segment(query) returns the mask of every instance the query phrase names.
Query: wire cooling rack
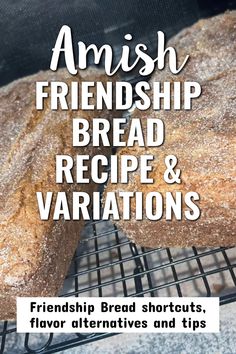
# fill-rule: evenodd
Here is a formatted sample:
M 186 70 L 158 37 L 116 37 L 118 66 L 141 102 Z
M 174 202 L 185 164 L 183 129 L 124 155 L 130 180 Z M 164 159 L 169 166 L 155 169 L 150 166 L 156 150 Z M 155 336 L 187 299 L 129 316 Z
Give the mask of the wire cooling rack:
M 137 246 L 128 240 L 116 227 L 112 222 L 100 221 L 98 222 L 89 222 L 86 226 L 79 246 L 75 254 L 63 288 L 60 296 L 97 296 L 101 297 L 112 296 L 148 296 L 152 297 L 161 296 L 219 296 L 221 305 L 231 302 L 236 300 L 236 278 L 235 274 L 236 262 L 236 248 L 219 247 L 215 248 L 168 248 L 148 249 Z M 14 322 L 5 322 L 0 325 L 1 353 L 11 354 L 16 353 L 53 353 L 104 338 L 112 334 L 107 333 L 99 334 L 24 334 L 17 334 Z

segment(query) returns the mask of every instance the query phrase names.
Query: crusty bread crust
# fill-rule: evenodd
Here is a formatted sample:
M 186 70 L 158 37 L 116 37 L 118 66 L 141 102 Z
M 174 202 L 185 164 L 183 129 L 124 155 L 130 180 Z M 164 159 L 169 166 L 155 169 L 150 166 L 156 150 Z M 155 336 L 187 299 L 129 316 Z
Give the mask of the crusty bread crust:
M 236 10 L 210 19 L 203 20 L 183 31 L 171 40 L 170 44 L 176 48 L 180 59 L 189 53 L 191 57 L 183 72 L 175 76 L 170 74 L 167 69 L 163 72 L 156 72 L 151 81 L 199 81 L 202 86 L 202 94 L 200 98 L 193 100 L 192 111 L 155 111 L 151 110 L 144 112 L 134 111 L 133 117 L 141 117 L 143 129 L 146 130 L 146 117 L 161 118 L 165 124 L 165 135 L 166 139 L 163 146 L 157 148 L 147 147 L 122 148 L 118 151 L 118 155 L 127 154 L 138 156 L 145 154 L 153 154 L 155 158 L 152 164 L 155 183 L 147 185 L 139 183 L 139 170 L 131 174 L 128 185 L 120 184 L 116 185 L 108 184 L 106 191 L 143 191 L 144 197 L 148 192 L 157 191 L 162 193 L 180 191 L 185 195 L 188 191 L 195 191 L 199 193 L 201 198 L 198 204 L 201 210 L 201 217 L 195 221 L 190 221 L 185 219 L 166 221 L 165 217 L 158 221 L 143 220 L 138 222 L 134 217 L 135 203 L 134 197 L 131 206 L 133 213 L 130 221 L 118 220 L 117 225 L 136 243 L 144 247 L 175 246 L 229 246 L 235 244 L 236 205 L 235 190 L 236 167 L 235 149 L 236 137 L 235 120 L 236 106 L 235 102 L 236 92 L 235 82 L 236 66 L 235 48 L 236 42 Z M 166 169 L 164 162 L 165 156 L 174 154 L 178 159 L 178 168 L 182 171 L 180 184 L 167 185 L 163 180 L 163 176 Z M 120 209 L 122 209 L 121 200 L 118 199 Z
M 83 221 L 53 221 L 51 216 L 48 221 L 40 221 L 36 197 L 36 191 L 51 192 L 65 191 L 69 193 L 75 190 L 91 193 L 96 189 L 96 185 L 92 183 L 87 185 L 55 184 L 55 155 L 60 154 L 75 155 L 79 153 L 92 156 L 96 154 L 96 149 L 91 146 L 77 149 L 72 147 L 72 117 L 81 117 L 91 120 L 100 116 L 110 119 L 114 113 L 106 111 L 52 111 L 48 108 L 47 99 L 43 110 L 38 112 L 35 108 L 35 81 L 64 81 L 68 83 L 73 80 L 84 81 L 107 81 L 106 76 L 99 70 L 92 69 L 87 71 L 83 78 L 79 75 L 72 77 L 63 68 L 55 72 L 43 72 L 14 82 L 7 86 L 0 89 L 0 99 L 1 103 L 0 120 L 1 135 L 0 140 L 0 162 L 1 166 L 0 175 L 0 320 L 15 318 L 15 304 L 16 296 L 55 296 L 61 286 L 79 239 L 80 232 L 83 226 Z M 110 148 L 103 148 L 98 152 L 106 155 L 110 154 Z

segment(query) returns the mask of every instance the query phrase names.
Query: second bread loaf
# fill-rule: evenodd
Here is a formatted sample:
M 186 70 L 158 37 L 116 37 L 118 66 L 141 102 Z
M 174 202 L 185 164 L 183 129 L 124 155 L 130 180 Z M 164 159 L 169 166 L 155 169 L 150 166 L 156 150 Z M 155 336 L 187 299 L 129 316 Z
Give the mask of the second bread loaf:
M 236 127 L 235 123 L 236 107 L 235 103 L 236 91 L 235 82 L 236 66 L 235 61 L 236 27 L 236 10 L 213 18 L 200 21 L 172 39 L 170 44 L 175 47 L 181 58 L 190 53 L 190 60 L 183 72 L 175 76 L 170 74 L 167 69 L 162 72 L 155 72 L 152 81 L 190 81 L 195 80 L 200 82 L 202 86 L 202 96 L 193 101 L 192 110 L 184 111 L 167 110 L 155 111 L 151 109 L 145 112 L 134 111 L 132 118 L 140 117 L 145 133 L 147 118 L 161 118 L 165 124 L 165 143 L 159 147 L 143 147 L 121 148 L 118 152 L 118 158 L 122 155 L 129 155 L 140 156 L 144 154 L 152 154 L 155 160 L 151 162 L 153 169 L 149 176 L 154 178 L 154 184 L 140 184 L 140 170 L 131 173 L 128 184 L 109 184 L 105 192 L 116 191 L 130 192 L 137 191 L 143 192 L 144 200 L 148 192 L 160 192 L 164 197 L 166 192 L 181 192 L 183 196 L 189 191 L 195 191 L 200 195 L 199 206 L 202 214 L 198 220 L 192 221 L 184 219 L 177 221 L 174 215 L 172 220 L 165 220 L 165 213 L 160 220 L 152 221 L 146 218 L 144 213 L 143 220 L 136 221 L 135 216 L 135 198 L 131 202 L 131 220 L 117 220 L 117 224 L 131 240 L 144 247 L 175 246 L 231 246 L 236 244 L 235 226 L 236 222 L 236 175 L 235 164 Z M 163 179 L 166 168 L 164 161 L 167 155 L 174 155 L 179 159 L 177 168 L 181 170 L 181 184 L 166 184 Z M 118 201 L 121 213 L 123 207 L 121 197 Z M 183 203 L 182 212 L 189 209 Z

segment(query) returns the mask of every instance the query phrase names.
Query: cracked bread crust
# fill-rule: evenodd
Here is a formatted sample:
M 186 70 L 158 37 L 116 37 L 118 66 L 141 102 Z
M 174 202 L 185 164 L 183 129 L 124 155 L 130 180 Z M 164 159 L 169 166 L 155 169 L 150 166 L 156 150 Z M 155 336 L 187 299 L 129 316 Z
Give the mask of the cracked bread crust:
M 110 147 L 94 148 L 90 146 L 76 149 L 72 147 L 72 117 L 81 117 L 91 120 L 99 116 L 111 119 L 114 114 L 110 111 L 53 111 L 48 108 L 47 99 L 45 101 L 44 109 L 38 112 L 35 108 L 35 81 L 64 81 L 69 84 L 71 80 L 86 81 L 107 81 L 106 77 L 100 70 L 88 69 L 82 78 L 79 74 L 75 77 L 71 77 L 65 69 L 61 69 L 56 72 L 41 72 L 35 75 L 18 80 L 0 89 L 0 125 L 1 129 L 0 144 L 0 162 L 1 166 L 0 175 L 0 320 L 15 319 L 16 296 L 55 296 L 60 288 L 79 240 L 79 236 L 83 225 L 83 221 L 52 221 L 52 214 L 48 221 L 40 221 L 36 197 L 36 191 L 42 191 L 43 195 L 48 191 L 56 192 L 65 191 L 69 193 L 75 190 L 91 193 L 96 190 L 96 185 L 92 183 L 86 185 L 60 184 L 55 184 L 55 155 L 60 154 L 87 154 L 92 156 L 98 153 L 106 155 L 110 154 Z

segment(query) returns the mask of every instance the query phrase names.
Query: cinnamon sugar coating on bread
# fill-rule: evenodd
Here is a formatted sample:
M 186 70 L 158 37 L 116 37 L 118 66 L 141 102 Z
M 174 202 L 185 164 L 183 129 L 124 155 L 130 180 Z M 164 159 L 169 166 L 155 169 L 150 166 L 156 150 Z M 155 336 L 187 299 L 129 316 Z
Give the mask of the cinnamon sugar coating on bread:
M 64 191 L 69 193 L 75 190 L 91 193 L 98 187 L 92 183 L 86 185 L 64 184 L 56 184 L 55 177 L 55 155 L 60 154 L 68 154 L 72 156 L 76 154 L 87 154 L 92 156 L 98 153 L 98 148 L 94 148 L 90 145 L 86 147 L 76 149 L 72 147 L 72 117 L 81 117 L 90 120 L 100 116 L 109 119 L 113 116 L 113 112 L 83 111 L 51 111 L 46 99 L 43 111 L 35 110 L 35 81 L 63 81 L 69 84 L 72 81 L 107 81 L 106 77 L 100 70 L 88 69 L 82 79 L 80 75 L 74 77 L 70 76 L 66 70 L 61 69 L 56 72 L 41 72 L 37 74 L 17 81 L 0 89 L 0 125 L 1 129 L 0 146 L 0 162 L 1 166 L 0 175 L 0 320 L 15 318 L 15 302 L 16 296 L 55 296 L 62 285 L 66 273 L 79 240 L 79 236 L 83 225 L 83 221 L 53 221 L 51 215 L 48 221 L 40 221 L 36 195 L 36 191 L 42 191 L 44 196 L 47 191 L 57 192 Z M 99 152 L 106 155 L 110 154 L 110 148 L 102 148 Z
M 168 221 L 163 218 L 157 221 L 151 221 L 145 218 L 140 221 L 135 220 L 135 198 L 131 201 L 132 216 L 131 220 L 125 221 L 121 219 L 117 223 L 120 229 L 132 240 L 139 245 L 153 248 L 161 246 L 230 246 L 236 243 L 235 227 L 236 221 L 236 159 L 235 155 L 236 133 L 235 119 L 236 111 L 236 87 L 235 83 L 236 71 L 236 10 L 208 19 L 202 20 L 191 27 L 184 30 L 170 41 L 171 45 L 175 47 L 180 58 L 184 58 L 189 53 L 191 57 L 190 61 L 179 75 L 173 75 L 166 70 L 154 73 L 151 81 L 199 81 L 202 86 L 202 95 L 193 101 L 192 109 L 188 111 L 166 110 L 155 111 L 151 109 L 144 112 L 135 110 L 130 119 L 140 117 L 144 131 L 146 127 L 146 119 L 149 117 L 162 119 L 165 125 L 165 143 L 160 147 L 146 147 L 122 148 L 118 151 L 118 155 L 129 154 L 137 156 L 144 154 L 153 154 L 155 159 L 152 163 L 153 171 L 149 176 L 155 179 L 154 184 L 140 184 L 139 177 L 139 170 L 132 173 L 128 185 L 120 184 L 116 186 L 109 184 L 106 191 L 141 191 L 146 196 L 148 192 L 157 191 L 163 194 L 168 191 L 172 192 L 181 191 L 183 196 L 189 191 L 194 191 L 200 194 L 200 199 L 197 203 L 201 210 L 201 217 L 194 221 L 173 219 Z M 178 167 L 181 171 L 181 184 L 166 184 L 162 178 L 166 169 L 164 162 L 166 156 L 174 154 L 178 159 Z M 120 210 L 122 207 L 121 200 L 118 199 Z

